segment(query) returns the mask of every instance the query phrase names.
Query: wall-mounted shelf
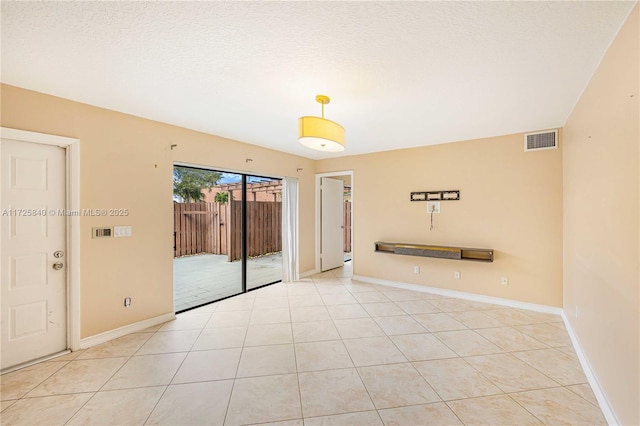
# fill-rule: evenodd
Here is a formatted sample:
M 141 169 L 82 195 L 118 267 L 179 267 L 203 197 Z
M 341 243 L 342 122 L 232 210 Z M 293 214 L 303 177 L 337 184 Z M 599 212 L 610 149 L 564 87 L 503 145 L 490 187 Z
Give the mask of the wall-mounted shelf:
M 482 262 L 493 262 L 493 249 L 468 248 L 439 246 L 416 244 L 381 242 L 375 242 L 375 251 L 379 252 L 417 256 L 448 259 L 477 261 Z

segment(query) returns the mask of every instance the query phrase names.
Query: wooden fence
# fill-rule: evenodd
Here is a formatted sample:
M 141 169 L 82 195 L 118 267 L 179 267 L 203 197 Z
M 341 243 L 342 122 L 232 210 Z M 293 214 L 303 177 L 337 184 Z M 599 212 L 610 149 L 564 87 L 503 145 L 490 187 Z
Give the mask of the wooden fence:
M 351 202 L 349 201 L 345 201 L 343 211 L 343 224 L 344 224 L 343 228 L 344 232 L 343 239 L 343 249 L 345 253 L 351 253 L 351 213 L 352 215 Z
M 228 256 L 229 261 L 241 259 L 242 248 L 241 231 L 241 201 L 229 200 L 229 203 L 174 203 L 174 257 L 204 253 L 223 254 Z M 281 202 L 269 202 L 247 201 L 247 242 L 248 256 L 258 256 L 270 253 L 282 251 L 281 228 Z
M 206 253 L 227 255 L 229 261 L 240 260 L 242 251 L 241 228 L 241 201 L 229 200 L 227 204 L 215 203 L 174 203 L 174 257 Z M 251 257 L 282 251 L 282 202 L 247 201 L 247 254 Z M 345 201 L 343 221 L 344 225 L 344 252 L 351 252 L 351 202 Z

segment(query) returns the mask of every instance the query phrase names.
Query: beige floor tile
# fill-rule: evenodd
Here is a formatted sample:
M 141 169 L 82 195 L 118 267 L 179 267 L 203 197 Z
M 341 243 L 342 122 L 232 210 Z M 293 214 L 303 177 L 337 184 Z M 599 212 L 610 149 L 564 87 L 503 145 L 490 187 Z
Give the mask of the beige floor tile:
M 318 321 L 314 322 L 309 322 L 293 323 L 293 338 L 296 343 L 303 342 L 307 342 L 331 340 L 335 340 L 340 338 L 339 334 L 332 321 Z
M 442 299 L 435 300 L 431 302 L 431 303 L 443 312 L 452 312 L 471 311 L 476 310 L 476 306 L 473 305 L 472 302 L 466 300 L 453 298 L 444 298 Z
M 493 395 L 502 393 L 502 391 L 489 380 L 461 358 L 446 359 L 417 362 L 412 363 L 414 366 L 444 401 L 450 400 L 470 398 Z
M 204 351 L 190 352 L 177 372 L 172 382 L 173 384 L 228 379 L 235 377 L 241 353 L 241 348 L 234 348 L 232 349 L 227 349 Z
M 323 321 L 330 320 L 329 312 L 328 312 L 326 307 L 323 305 L 321 306 L 295 307 L 290 307 L 291 319 L 292 322 L 302 322 Z
M 435 313 L 433 314 L 421 314 L 413 315 L 414 319 L 422 325 L 428 330 L 432 332 L 459 330 L 467 330 L 466 326 L 459 322 L 449 315 L 445 313 Z
M 392 302 L 383 302 L 381 303 L 372 303 L 362 304 L 362 306 L 367 312 L 370 316 L 375 317 L 389 316 L 400 315 L 404 315 L 406 314 L 399 306 Z
M 530 316 L 523 310 L 508 308 L 510 309 L 504 309 L 486 310 L 482 312 L 487 315 L 501 322 L 506 325 L 515 326 L 519 325 L 534 324 L 540 322 Z
M 467 327 L 471 329 L 487 328 L 496 327 L 502 327 L 506 325 L 496 319 L 489 316 L 482 312 L 476 311 L 466 311 L 464 312 L 453 312 L 449 313 L 450 316 Z
M 312 372 L 308 373 L 299 373 L 300 392 L 304 417 L 311 417 L 331 415 L 360 411 L 372 410 L 374 406 L 358 374 L 355 369 L 341 369 L 336 370 Z
M 18 400 L 2 400 L 4 401 L 0 401 L 0 412 L 2 412 L 4 411 L 16 402 Z M 1 421 L 1 416 L 0 419 Z
M 51 396 L 35 398 L 30 398 L 18 400 L 8 408 L 2 412 L 2 425 L 27 425 L 31 426 L 40 425 L 64 425 L 91 397 L 94 393 L 79 393 L 81 394 Z
M 67 424 L 72 425 L 100 424 L 101 425 L 138 425 L 143 424 L 159 400 L 165 389 L 164 385 L 161 387 L 153 387 L 97 392 L 75 415 Z
M 294 420 L 291 420 L 274 422 L 258 423 L 254 423 L 254 425 L 265 426 L 304 426 L 304 422 L 303 419 L 298 419 Z
M 587 383 L 587 379 L 577 358 L 554 349 L 542 349 L 523 352 L 517 352 L 513 353 L 514 356 L 530 365 L 543 373 L 562 385 L 570 385 Z
M 296 373 L 296 364 L 293 344 L 287 345 L 275 345 L 251 347 L 246 347 L 243 349 L 236 377 L 249 377 L 270 375 Z
M 190 313 L 212 313 L 217 309 L 218 305 L 215 303 L 211 303 L 188 311 Z
M 212 327 L 221 327 L 242 326 L 248 326 L 251 314 L 251 310 L 245 310 L 221 311 L 219 307 L 212 315 L 209 321 L 206 326 L 207 328 Z
M 347 425 L 370 426 L 384 426 L 380 418 L 380 417 L 376 411 L 363 411 L 361 412 L 351 413 L 328 416 L 305 418 L 304 423 L 305 426 L 324 426 Z
M 554 388 L 552 389 L 545 389 L 513 394 L 511 395 L 516 401 L 546 424 L 551 424 L 564 425 L 568 424 L 593 425 L 606 425 L 607 423 L 599 408 L 588 402 L 579 396 L 568 390 L 563 388 Z
M 266 287 L 264 287 L 255 291 L 256 299 L 264 297 L 284 297 L 288 295 L 287 285 L 283 283 L 274 284 Z
M 295 308 L 317 306 L 324 306 L 324 303 L 322 299 L 319 294 L 308 294 L 310 295 L 289 296 L 289 304 L 291 308 Z
M 394 364 L 363 367 L 358 368 L 359 374 L 377 409 L 389 408 L 427 403 L 441 401 L 436 393 L 410 363 L 404 364 Z
M 335 320 L 344 319 L 369 318 L 369 315 L 360 304 L 351 304 L 347 305 L 338 305 L 328 306 L 327 309 L 331 318 Z
M 151 338 L 153 334 L 149 333 L 134 333 L 91 347 L 78 356 L 77 359 L 89 359 L 115 357 L 128 357 L 134 355 L 138 349 Z
M 400 316 L 375 317 L 374 319 L 380 328 L 388 335 L 414 334 L 427 332 L 427 330 L 417 322 L 409 315 L 398 315 Z
M 62 355 L 56 356 L 44 362 L 53 362 L 70 361 L 76 359 L 86 351 L 87 350 L 78 350 Z
M 165 323 L 164 323 L 149 327 L 139 332 L 144 333 L 153 333 L 159 330 Z
M 295 349 L 297 368 L 298 371 L 312 371 L 336 369 L 353 367 L 353 363 L 345 346 L 341 340 L 304 343 L 295 343 Z
M 391 339 L 407 358 L 410 361 L 418 361 L 457 357 L 457 354 L 441 342 L 430 333 L 418 334 L 391 336 Z
M 526 315 L 531 317 L 537 321 L 543 323 L 561 323 L 564 328 L 563 321 L 561 315 L 557 314 L 547 313 L 532 311 L 526 311 Z
M 447 403 L 452 410 L 462 421 L 466 425 L 540 425 L 541 423 L 531 414 L 506 395 L 499 395 L 452 401 Z
M 389 302 L 390 299 L 380 292 L 376 290 L 376 291 L 357 293 L 353 293 L 354 298 L 360 303 L 372 303 Z
M 431 404 L 416 405 L 412 406 L 379 410 L 380 415 L 383 420 L 385 425 L 410 425 L 433 426 L 442 426 L 446 425 L 453 426 L 463 425 L 456 416 L 445 403 L 429 403 Z
M 161 327 L 159 331 L 189 330 L 192 329 L 201 329 L 205 327 L 210 318 L 212 314 L 210 313 L 193 313 L 190 311 L 177 316 L 175 320 L 167 322 Z
M 558 327 L 554 324 L 534 324 L 536 325 L 517 326 L 516 329 L 530 336 L 534 337 L 538 340 L 552 347 L 558 347 L 571 346 L 571 341 L 566 329 Z
M 274 309 L 254 310 L 252 312 L 249 324 L 252 325 L 262 325 L 267 324 L 286 323 L 290 322 L 290 317 L 289 308 L 278 308 Z
M 151 386 L 169 385 L 176 372 L 186 357 L 187 353 L 172 353 L 168 354 L 137 356 L 130 358 L 114 376 L 104 385 L 103 390 L 110 390 Z
M 296 283 L 291 283 L 287 285 L 287 293 L 289 297 L 294 296 L 301 296 L 318 295 L 317 289 L 313 283 L 294 282 Z
M 373 337 L 369 338 L 349 339 L 343 341 L 355 366 L 365 366 L 408 362 L 405 357 L 391 340 L 387 337 Z
M 322 300 L 327 306 L 334 305 L 343 305 L 354 304 L 358 301 L 349 293 L 334 293 L 321 295 Z
M 270 376 L 236 379 L 227 412 L 225 425 L 234 425 L 258 423 L 273 422 L 284 420 L 298 419 L 302 417 L 298 381 L 295 374 Z
M 333 320 L 342 339 L 369 337 L 383 336 L 384 332 L 378 326 L 372 318 L 360 318 L 356 319 Z
M 436 306 L 426 300 L 410 300 L 406 301 L 397 301 L 396 304 L 404 311 L 408 314 L 422 314 L 437 313 L 441 312 Z
M 528 390 L 545 388 L 558 386 L 558 384 L 529 365 L 510 354 L 497 354 L 493 355 L 475 356 L 464 359 L 505 392 L 516 392 Z
M 1 400 L 14 400 L 22 397 L 66 365 L 67 361 L 61 362 L 56 361 L 52 362 L 41 363 L 5 374 L 0 377 L 0 394 Z
M 511 352 L 516 351 L 522 351 L 546 348 L 549 346 L 511 327 L 500 327 L 498 328 L 488 328 L 474 330 L 479 334 L 505 351 Z
M 136 355 L 159 354 L 163 353 L 184 352 L 189 351 L 192 347 L 202 330 L 181 330 L 179 331 L 156 332 L 136 353 Z
M 318 292 L 321 296 L 331 294 L 345 294 L 350 295 L 349 291 L 337 280 L 325 280 L 320 283 L 316 283 L 316 288 Z
M 195 425 L 214 424 L 219 425 L 223 424 L 233 385 L 233 380 L 225 380 L 223 381 L 215 381 L 175 385 L 169 386 L 156 406 L 145 424 L 150 425 Z
M 418 292 L 400 289 L 394 289 L 390 287 L 382 291 L 384 295 L 393 301 L 402 301 L 417 300 L 424 299 L 424 295 L 422 293 Z
M 33 397 L 60 394 L 64 394 L 98 391 L 128 359 L 126 358 L 103 358 L 105 359 L 83 360 L 75 360 L 70 362 L 50 377 L 37 387 L 27 394 L 27 397 Z
M 214 311 L 217 313 L 225 312 L 242 311 L 248 311 L 252 310 L 255 302 L 255 298 L 245 298 L 231 297 L 233 298 L 226 299 L 218 303 L 218 308 Z
M 459 355 L 463 356 L 480 355 L 504 352 L 503 350 L 472 330 L 460 330 L 458 331 L 452 331 L 437 333 L 433 334 L 440 340 Z
M 594 393 L 593 392 L 590 385 L 587 383 L 583 383 L 585 384 L 580 384 L 576 385 L 566 386 L 566 388 L 580 396 L 587 401 L 598 407 L 598 403 Z
M 344 283 L 345 288 L 352 294 L 360 293 L 373 292 L 379 292 L 373 285 L 366 283 L 356 281 L 352 281 L 348 283 Z
M 224 349 L 241 347 L 243 346 L 247 330 L 247 326 L 241 326 L 237 327 L 233 327 L 205 328 L 198 337 L 192 348 L 193 351 L 219 349 Z
M 246 335 L 244 346 L 259 346 L 281 344 L 293 343 L 292 328 L 290 323 L 285 323 L 281 324 L 254 325 L 249 326 Z
M 287 296 L 281 296 L 279 297 L 260 297 L 256 298 L 253 308 L 255 310 L 271 309 L 284 308 L 289 308 L 289 301 Z

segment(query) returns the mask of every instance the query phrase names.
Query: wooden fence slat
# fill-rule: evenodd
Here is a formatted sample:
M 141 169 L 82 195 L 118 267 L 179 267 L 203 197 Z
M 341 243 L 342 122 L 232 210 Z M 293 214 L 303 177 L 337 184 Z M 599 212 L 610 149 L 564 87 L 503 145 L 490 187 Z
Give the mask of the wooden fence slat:
M 241 202 L 231 199 L 227 204 L 213 203 L 174 203 L 174 257 L 203 253 L 226 254 L 231 261 L 240 259 L 242 251 L 241 228 L 242 206 Z M 267 201 L 247 201 L 247 252 L 249 256 L 258 256 L 281 251 L 282 247 L 282 203 Z

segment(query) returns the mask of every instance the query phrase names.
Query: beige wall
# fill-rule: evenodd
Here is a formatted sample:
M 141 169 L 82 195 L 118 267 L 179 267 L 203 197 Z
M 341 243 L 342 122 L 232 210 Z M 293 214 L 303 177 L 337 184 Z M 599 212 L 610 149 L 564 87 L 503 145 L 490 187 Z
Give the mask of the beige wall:
M 553 306 L 562 306 L 562 151 L 558 149 L 524 153 L 522 133 L 508 136 L 318 161 L 317 172 L 353 170 L 354 273 L 363 276 L 430 286 Z M 492 264 L 374 253 L 374 241 L 406 242 L 495 249 L 495 260 Z M 425 202 L 410 202 L 410 191 L 461 190 L 460 201 L 442 201 L 441 206 L 442 213 L 434 215 L 434 231 L 429 231 L 429 217 Z M 509 286 L 500 286 L 501 276 L 508 276 Z M 413 274 L 413 265 L 421 266 L 420 274 Z M 454 271 L 461 271 L 461 280 L 454 280 Z
M 638 10 L 636 6 L 604 58 L 567 122 L 564 135 L 564 309 L 596 376 L 621 424 L 640 424 L 640 405 L 639 298 L 639 167 L 639 39 Z
M 300 196 L 300 271 L 314 269 L 314 161 L 307 159 L 230 140 L 9 86 L 2 85 L 1 101 L 2 107 L 0 124 L 5 127 L 77 138 L 81 140 L 81 208 L 128 208 L 131 214 L 125 218 L 81 217 L 81 337 L 85 337 L 173 311 L 173 289 L 172 266 L 173 251 L 172 166 L 175 161 L 266 175 L 299 177 Z M 91 239 L 91 227 L 131 224 L 133 233 L 132 238 Z M 132 307 L 124 309 L 122 299 L 127 296 L 132 297 Z M 178 146 L 173 150 L 169 149 L 172 143 Z M 247 164 L 246 157 L 254 160 Z

